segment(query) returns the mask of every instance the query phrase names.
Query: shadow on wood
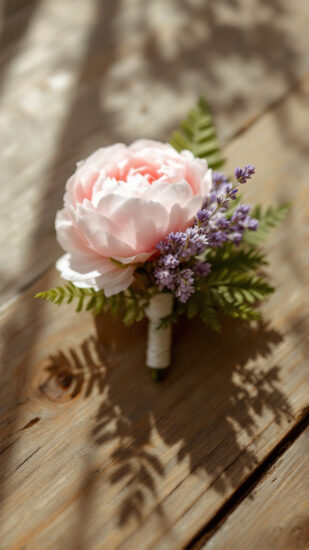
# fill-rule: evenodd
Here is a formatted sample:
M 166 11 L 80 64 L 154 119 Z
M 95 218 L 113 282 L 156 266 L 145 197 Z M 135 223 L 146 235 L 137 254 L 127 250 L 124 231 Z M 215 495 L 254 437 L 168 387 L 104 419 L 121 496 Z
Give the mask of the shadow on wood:
M 111 455 L 112 469 L 107 481 L 112 485 L 119 482 L 126 486 L 119 510 L 118 522 L 121 526 L 134 516 L 139 523 L 143 518 L 143 505 L 148 493 L 156 501 L 156 513 L 165 521 L 162 506 L 158 497 L 157 484 L 165 478 L 165 467 L 160 458 L 160 450 L 151 443 L 154 429 L 166 447 L 178 446 L 177 461 L 187 463 L 190 472 L 204 472 L 214 490 L 223 495 L 230 486 L 236 488 L 244 475 L 253 469 L 257 461 L 253 450 L 242 443 L 242 434 L 254 435 L 257 419 L 269 411 L 279 425 L 282 418 L 291 416 L 291 409 L 288 401 L 278 387 L 280 367 L 276 365 L 263 372 L 255 366 L 259 359 L 267 357 L 274 346 L 282 341 L 282 336 L 263 322 L 250 327 L 238 322 L 224 322 L 223 336 L 212 333 L 198 322 L 182 322 L 176 328 L 174 338 L 174 359 L 169 378 L 159 384 L 153 383 L 141 355 L 130 353 L 146 335 L 144 322 L 128 328 L 104 315 L 96 320 L 97 338 L 92 337 L 82 342 L 80 349 L 73 349 L 51 356 L 47 369 L 50 389 L 53 380 L 66 391 L 68 398 L 74 398 L 78 393 L 89 399 L 95 390 L 102 394 L 102 402 L 98 411 L 93 436 L 98 446 L 112 442 L 116 443 Z M 237 476 L 227 465 L 227 455 L 230 465 L 238 459 Z

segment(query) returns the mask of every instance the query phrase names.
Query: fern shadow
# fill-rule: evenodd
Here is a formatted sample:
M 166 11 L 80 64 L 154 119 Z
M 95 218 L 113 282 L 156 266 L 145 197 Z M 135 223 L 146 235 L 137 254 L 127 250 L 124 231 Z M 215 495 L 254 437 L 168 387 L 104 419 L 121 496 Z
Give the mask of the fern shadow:
M 128 328 L 106 316 L 99 316 L 96 320 L 97 336 L 84 341 L 79 349 L 62 352 L 52 357 L 48 367 L 49 375 L 57 378 L 59 382 L 68 386 L 73 397 L 78 392 L 88 398 L 95 389 L 103 396 L 92 435 L 97 446 L 115 442 L 109 459 L 112 465 L 106 480 L 111 485 L 120 484 L 124 488 L 117 512 L 119 527 L 133 520 L 138 524 L 145 520 L 150 501 L 151 512 L 159 515 L 162 528 L 169 530 L 169 521 L 160 497 L 160 489 L 174 462 L 187 464 L 188 473 L 194 473 L 203 479 L 204 490 L 210 486 L 218 493 L 223 495 L 231 488 L 236 489 L 242 481 L 255 467 L 258 461 L 251 442 L 259 433 L 259 419 L 265 416 L 279 425 L 292 416 L 291 406 L 280 388 L 280 368 L 271 357 L 274 348 L 282 343 L 283 337 L 263 321 L 250 327 L 235 321 L 224 322 L 223 336 L 213 333 L 198 321 L 182 322 L 175 328 L 173 365 L 169 377 L 160 384 L 153 383 L 144 362 L 146 327 L 143 322 Z
M 97 355 L 97 341 L 94 337 L 90 337 L 82 342 L 79 352 L 71 348 L 66 352 L 60 351 L 50 356 L 46 369 L 48 373 L 47 384 L 50 377 L 53 378 L 59 386 L 66 390 L 68 390 L 72 399 L 82 392 L 85 397 L 89 397 L 96 389 L 102 395 L 105 386 L 106 366 L 96 359 Z

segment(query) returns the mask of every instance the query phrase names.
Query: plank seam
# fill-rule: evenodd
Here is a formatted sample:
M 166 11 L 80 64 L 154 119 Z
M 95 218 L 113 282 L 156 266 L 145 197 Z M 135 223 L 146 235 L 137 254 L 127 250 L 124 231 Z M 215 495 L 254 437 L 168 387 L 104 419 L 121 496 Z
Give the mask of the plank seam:
M 255 114 L 250 117 L 245 121 L 241 125 L 229 138 L 223 143 L 223 150 L 229 146 L 232 142 L 254 126 L 258 122 L 265 116 L 272 111 L 278 108 L 292 95 L 297 92 L 297 90 L 301 89 L 305 82 L 309 76 L 309 71 L 306 71 L 299 77 L 294 80 L 289 88 L 283 93 L 272 101 L 266 105 L 259 111 Z
M 196 535 L 191 540 L 185 547 L 185 550 L 200 550 L 205 543 L 218 531 L 231 514 L 238 506 L 252 491 L 261 480 L 265 477 L 276 462 L 306 429 L 309 425 L 309 405 L 303 412 L 299 420 L 283 438 L 239 487 L 219 509 L 216 513 Z

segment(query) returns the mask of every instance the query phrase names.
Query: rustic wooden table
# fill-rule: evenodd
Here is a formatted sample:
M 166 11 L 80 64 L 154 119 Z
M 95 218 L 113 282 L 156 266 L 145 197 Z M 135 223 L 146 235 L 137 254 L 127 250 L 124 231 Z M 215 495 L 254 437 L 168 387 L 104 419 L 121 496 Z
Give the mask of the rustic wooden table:
M 303 550 L 309 546 L 309 397 L 308 393 L 309 221 L 309 0 L 266 0 L 211 2 L 200 0 L 122 0 L 2 0 L 0 36 L 1 252 L 1 334 L 2 356 L 0 386 L 0 548 L 22 550 L 177 549 L 184 548 L 226 550 Z M 60 308 L 32 299 L 35 292 L 60 284 L 53 263 L 60 253 L 53 230 L 54 213 L 61 205 L 64 183 L 77 161 L 98 146 L 143 136 L 164 139 L 202 92 L 213 105 L 229 171 L 249 161 L 258 168 L 254 183 L 248 187 L 246 199 L 266 204 L 293 200 L 294 206 L 285 223 L 274 232 L 268 244 L 271 278 L 278 290 L 263 308 L 264 322 L 248 329 L 235 322 L 225 324 L 224 337 L 214 334 L 198 322 L 182 323 L 174 331 L 174 359 L 170 377 L 160 385 L 152 383 L 144 366 L 145 324 L 127 329 L 105 317 L 95 323 L 89 314 L 76 315 L 71 307 Z

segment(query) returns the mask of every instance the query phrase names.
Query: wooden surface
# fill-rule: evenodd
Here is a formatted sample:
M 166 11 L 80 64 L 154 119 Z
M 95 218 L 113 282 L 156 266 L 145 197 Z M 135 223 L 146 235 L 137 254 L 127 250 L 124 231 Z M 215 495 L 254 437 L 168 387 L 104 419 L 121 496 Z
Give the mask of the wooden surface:
M 242 548 L 250 548 L 250 550 L 264 550 L 269 547 L 275 550 L 302 550 L 309 547 L 309 523 L 308 519 L 309 499 L 309 429 L 307 428 L 296 441 L 275 464 L 271 467 L 266 476 L 240 505 L 214 537 L 204 546 L 202 550 L 230 550 Z
M 284 438 L 287 442 L 301 419 L 308 424 L 309 191 L 309 72 L 306 20 L 309 4 L 305 1 L 264 3 L 239 1 L 241 16 L 227 5 L 214 9 L 201 2 L 166 3 L 112 2 L 72 2 L 11 0 L 2 4 L 3 22 L 0 55 L 0 109 L 3 198 L 1 204 L 2 308 L 0 402 L 0 549 L 62 550 L 137 549 L 176 549 L 204 544 L 228 548 L 225 525 L 232 526 L 235 538 L 245 522 L 251 488 L 276 460 L 276 449 Z M 63 192 L 63 184 L 78 159 L 97 146 L 144 135 L 165 139 L 175 122 L 193 102 L 197 93 L 204 93 L 213 101 L 228 160 L 227 171 L 247 162 L 257 165 L 257 175 L 247 191 L 248 200 L 265 204 L 293 200 L 294 206 L 286 221 L 272 236 L 268 244 L 271 280 L 278 290 L 263 307 L 265 322 L 248 328 L 234 322 L 225 324 L 224 339 L 196 322 L 182 323 L 175 329 L 172 372 L 160 386 L 151 383 L 145 364 L 145 324 L 127 329 L 105 317 L 94 323 L 92 316 L 33 300 L 33 293 L 60 283 L 52 264 L 60 251 L 55 243 L 53 220 Z M 284 465 L 274 490 L 258 484 L 259 499 L 288 501 L 287 510 L 299 510 L 297 529 L 306 534 L 309 509 L 304 493 L 286 490 L 283 478 L 292 476 L 293 457 L 283 454 Z M 289 548 L 289 537 L 296 524 L 293 514 L 278 538 L 276 550 Z M 305 462 L 305 434 L 287 451 Z M 253 525 L 263 518 L 253 503 L 247 513 Z M 274 537 L 265 531 L 264 548 L 273 547 Z M 178 34 L 190 30 L 187 41 L 178 41 Z M 238 507 L 244 491 L 250 493 Z M 252 532 L 252 545 L 260 541 Z

